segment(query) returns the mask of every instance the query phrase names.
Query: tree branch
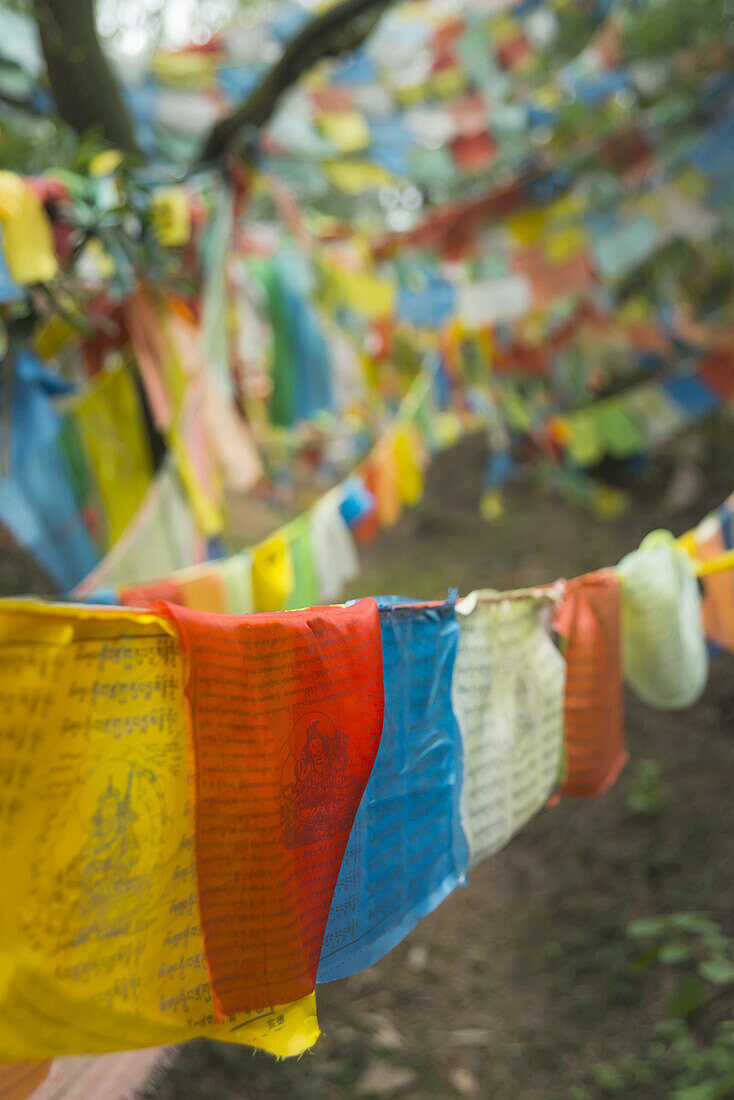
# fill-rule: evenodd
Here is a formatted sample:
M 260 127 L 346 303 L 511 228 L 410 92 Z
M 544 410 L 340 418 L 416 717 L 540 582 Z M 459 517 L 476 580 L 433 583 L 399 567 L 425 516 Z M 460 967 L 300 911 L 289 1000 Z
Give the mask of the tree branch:
M 0 102 L 28 113 L 42 118 L 45 114 L 32 104 L 30 100 L 18 97 L 2 92 L 0 92 Z
M 261 83 L 233 113 L 217 122 L 210 133 L 199 156 L 199 163 L 215 160 L 220 157 L 243 129 L 259 129 L 268 121 L 284 91 L 321 59 L 354 49 L 363 42 L 383 12 L 395 0 L 343 0 L 309 22 L 288 45 L 279 60 L 268 72 Z
M 34 0 L 33 7 L 51 88 L 60 115 L 69 125 L 80 133 L 92 127 L 100 127 L 104 137 L 114 146 L 125 152 L 138 152 L 133 128 L 116 79 L 102 49 L 97 35 L 94 16 L 94 0 Z

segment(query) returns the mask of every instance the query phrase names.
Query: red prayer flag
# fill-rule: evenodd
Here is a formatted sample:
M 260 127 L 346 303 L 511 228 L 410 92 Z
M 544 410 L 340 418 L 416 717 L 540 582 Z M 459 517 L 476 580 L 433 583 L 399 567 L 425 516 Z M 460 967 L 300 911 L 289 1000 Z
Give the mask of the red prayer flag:
M 561 792 L 581 797 L 588 797 L 600 794 L 613 784 L 627 760 L 623 728 L 623 698 L 621 658 L 619 581 L 613 571 L 605 570 L 568 581 L 564 600 L 556 615 L 554 626 L 564 640 L 567 666 L 565 697 L 565 731 L 566 775 Z
M 466 171 L 480 171 L 488 167 L 495 158 L 496 146 L 487 131 L 466 136 L 460 136 L 451 141 L 450 148 L 454 160 L 458 166 Z
M 504 69 L 513 69 L 527 61 L 528 58 L 532 57 L 533 51 L 528 41 L 523 34 L 519 34 L 504 42 L 496 48 L 497 63 Z
M 120 589 L 118 595 L 120 603 L 124 606 L 136 608 L 147 608 L 156 603 L 163 601 L 174 603 L 181 603 L 183 598 L 180 584 L 175 580 L 171 578 L 133 586 L 126 586 Z
M 220 616 L 164 604 L 155 609 L 173 619 L 180 634 L 184 659 L 184 684 L 190 707 L 195 766 L 196 862 L 202 929 L 216 1017 L 257 1010 L 299 999 L 313 990 L 329 908 L 350 831 L 379 746 L 384 710 L 381 637 L 376 601 L 363 599 L 350 606 L 241 616 Z
M 734 354 L 727 351 L 715 353 L 708 357 L 703 364 L 700 371 L 700 378 L 715 391 L 721 398 L 728 401 L 734 397 Z

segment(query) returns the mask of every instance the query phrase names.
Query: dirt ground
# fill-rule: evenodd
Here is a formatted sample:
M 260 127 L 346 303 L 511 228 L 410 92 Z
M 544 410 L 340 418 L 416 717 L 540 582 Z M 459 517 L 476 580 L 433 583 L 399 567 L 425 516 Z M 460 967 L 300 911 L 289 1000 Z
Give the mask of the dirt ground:
M 319 1014 L 323 1035 L 313 1051 L 298 1060 L 282 1062 L 238 1048 L 198 1041 L 182 1047 L 176 1061 L 145 1094 L 152 1100 L 338 1098 L 376 1095 L 421 1098 L 468 1096 L 506 1100 L 552 1100 L 573 1097 L 595 1062 L 641 1051 L 659 1014 L 664 991 L 657 975 L 630 970 L 624 928 L 634 917 L 687 909 L 711 911 L 729 935 L 734 935 L 734 806 L 730 795 L 734 764 L 734 660 L 722 657 L 713 665 L 708 688 L 700 704 L 682 714 L 653 711 L 629 696 L 626 727 L 632 763 L 611 793 L 590 802 L 567 799 L 537 816 L 505 850 L 475 870 L 467 886 L 457 891 L 384 960 L 359 976 L 318 989 Z M 633 506 L 623 518 L 608 525 L 528 484 L 510 490 L 504 519 L 490 527 L 480 519 L 477 504 L 482 448 L 470 440 L 439 459 L 431 471 L 427 495 L 419 507 L 363 554 L 364 571 L 352 594 L 393 593 L 435 599 L 454 586 L 463 594 L 475 587 L 513 588 L 614 563 L 655 526 L 669 526 L 678 534 L 724 498 L 734 481 L 714 455 L 708 455 L 706 488 L 685 514 L 666 516 L 661 501 L 666 481 L 665 465 L 654 467 L 635 489 Z M 646 760 L 659 761 L 666 809 L 653 817 L 634 813 L 627 804 L 630 785 Z

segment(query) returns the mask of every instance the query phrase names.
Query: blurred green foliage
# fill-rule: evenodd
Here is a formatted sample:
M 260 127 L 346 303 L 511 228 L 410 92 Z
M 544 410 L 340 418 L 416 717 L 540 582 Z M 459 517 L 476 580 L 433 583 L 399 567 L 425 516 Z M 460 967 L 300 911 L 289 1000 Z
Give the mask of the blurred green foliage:
M 599 1062 L 592 1068 L 590 1081 L 573 1088 L 571 1100 L 589 1100 L 595 1095 L 656 1098 L 675 1100 L 713 1100 L 734 1095 L 734 1019 L 721 1018 L 721 1006 L 726 1017 L 730 1016 L 734 986 L 734 942 L 707 912 L 680 912 L 640 918 L 627 925 L 627 935 L 634 953 L 628 965 L 633 972 L 655 967 L 662 987 L 668 986 L 661 1017 L 641 1054 L 628 1054 L 613 1062 Z
M 626 787 L 625 798 L 627 809 L 632 813 L 653 816 L 663 813 L 667 808 L 669 801 L 669 790 L 663 779 L 663 771 L 659 761 L 650 759 L 642 759 L 636 765 Z

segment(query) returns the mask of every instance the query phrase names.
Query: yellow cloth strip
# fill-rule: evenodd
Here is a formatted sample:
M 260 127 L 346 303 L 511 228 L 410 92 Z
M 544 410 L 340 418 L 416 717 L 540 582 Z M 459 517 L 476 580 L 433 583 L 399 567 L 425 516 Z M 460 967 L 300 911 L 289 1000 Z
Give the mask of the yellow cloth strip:
M 203 1036 L 261 1048 L 279 1056 L 300 1055 L 319 1037 L 314 996 L 215 1024 L 199 913 L 191 799 L 192 762 L 178 642 L 168 624 L 149 612 L 0 600 L 0 696 L 3 712 L 0 752 L 0 847 L 4 852 L 0 882 L 0 1060 L 20 1061 L 159 1045 Z
M 695 561 L 694 568 L 696 575 L 700 577 L 716 574 L 727 570 L 734 569 L 734 550 L 730 550 L 714 558 L 703 561 Z
M 692 559 L 696 575 L 700 577 L 714 575 L 734 568 L 734 550 L 730 550 L 708 560 L 698 560 L 696 553 L 696 533 L 699 528 L 691 528 L 677 539 L 678 545 L 687 552 Z

